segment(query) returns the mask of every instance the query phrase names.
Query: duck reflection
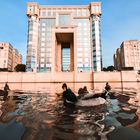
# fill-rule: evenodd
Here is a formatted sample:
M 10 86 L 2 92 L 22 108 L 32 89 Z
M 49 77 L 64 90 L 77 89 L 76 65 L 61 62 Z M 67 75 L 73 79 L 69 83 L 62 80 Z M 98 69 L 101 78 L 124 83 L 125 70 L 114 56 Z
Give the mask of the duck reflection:
M 1 103 L 1 109 L 0 110 L 1 114 L 0 119 L 0 123 L 7 123 L 13 120 L 15 117 L 14 113 L 16 110 L 17 109 L 15 99 L 14 101 L 12 97 L 10 97 L 6 98 L 5 96 L 4 101 L 3 103 L 1 100 L 2 105 Z
M 58 139 L 69 140 L 73 139 L 77 139 L 77 137 L 75 133 L 75 131 L 77 127 L 76 128 L 76 123 L 75 123 L 77 114 L 77 110 L 74 106 L 73 108 L 67 107 L 62 107 L 59 111 L 57 115 L 56 121 L 55 122 L 53 126 L 53 129 L 55 133 L 53 134 L 52 139 L 56 140 Z

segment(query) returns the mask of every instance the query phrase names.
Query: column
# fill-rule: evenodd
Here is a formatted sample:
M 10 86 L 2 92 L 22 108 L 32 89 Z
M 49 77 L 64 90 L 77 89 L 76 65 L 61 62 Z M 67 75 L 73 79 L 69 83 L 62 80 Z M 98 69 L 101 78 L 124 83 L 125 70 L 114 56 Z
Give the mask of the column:
M 93 67 L 94 71 L 101 71 L 102 69 L 102 54 L 101 43 L 101 39 L 100 24 L 100 15 L 93 15 L 92 18 L 92 36 L 93 52 Z
M 38 55 L 38 24 L 39 20 L 38 20 L 37 16 L 29 16 L 28 25 L 28 35 L 27 50 L 27 58 L 26 62 L 27 66 L 27 71 L 37 72 L 37 68 L 38 62 L 37 63 L 38 57 L 37 53 Z

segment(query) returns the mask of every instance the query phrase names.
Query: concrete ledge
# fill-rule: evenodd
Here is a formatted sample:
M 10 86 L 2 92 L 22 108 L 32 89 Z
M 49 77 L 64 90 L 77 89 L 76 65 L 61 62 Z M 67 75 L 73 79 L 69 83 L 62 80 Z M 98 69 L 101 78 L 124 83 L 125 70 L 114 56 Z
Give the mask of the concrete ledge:
M 28 72 L 24 73 L 20 72 L 0 72 L 0 89 L 3 89 L 5 82 L 8 82 L 11 89 L 14 90 L 24 90 L 43 91 L 50 91 L 59 92 L 61 89 L 62 83 L 67 83 L 70 88 L 77 92 L 80 87 L 87 86 L 88 90 L 92 90 L 101 91 L 103 90 L 106 82 L 110 82 L 109 83 L 113 89 L 118 88 L 118 89 L 123 88 L 128 88 L 126 87 L 133 88 L 137 88 L 140 84 L 137 73 L 133 71 L 124 71 L 120 72 L 93 72 L 95 73 L 89 72 L 81 72 L 77 73 L 73 72 L 65 72 L 45 73 L 40 73 Z

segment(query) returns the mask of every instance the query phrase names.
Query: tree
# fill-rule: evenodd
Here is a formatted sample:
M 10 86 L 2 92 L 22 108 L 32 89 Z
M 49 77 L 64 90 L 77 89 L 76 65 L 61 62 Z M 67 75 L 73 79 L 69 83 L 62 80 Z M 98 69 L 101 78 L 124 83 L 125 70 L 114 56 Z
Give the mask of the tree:
M 8 72 L 8 68 L 0 68 L 0 72 Z
M 26 70 L 26 65 L 24 64 L 19 64 L 15 67 L 15 71 L 18 72 L 25 72 Z
M 115 67 L 113 66 L 108 66 L 107 69 L 107 71 L 114 71 L 115 69 Z
M 105 67 L 104 66 L 102 70 L 104 71 L 107 71 L 107 68 Z
M 105 67 L 104 66 L 103 71 L 114 71 L 115 69 L 115 67 L 113 66 L 108 66 L 107 68 Z

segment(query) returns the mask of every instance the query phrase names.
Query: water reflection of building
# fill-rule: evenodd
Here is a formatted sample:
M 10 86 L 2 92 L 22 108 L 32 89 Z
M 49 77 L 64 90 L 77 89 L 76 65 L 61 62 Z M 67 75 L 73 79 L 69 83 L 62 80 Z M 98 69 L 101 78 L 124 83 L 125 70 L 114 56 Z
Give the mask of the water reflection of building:
M 92 71 L 90 70 L 100 71 L 102 68 L 101 40 L 100 24 L 101 8 L 101 2 L 93 2 L 89 5 L 63 6 L 48 6 L 40 5 L 35 2 L 29 2 L 27 11 L 28 19 L 28 31 L 27 62 L 26 60 L 27 67 L 27 71 L 38 71 L 36 72 L 54 71 L 58 72 L 65 71 Z
M 130 41 L 125 41 L 121 44 L 120 48 L 118 48 L 115 55 L 114 56 L 114 65 L 117 70 L 119 70 L 127 67 L 131 67 L 135 70 L 140 70 L 140 41 L 138 40 L 128 40 Z

